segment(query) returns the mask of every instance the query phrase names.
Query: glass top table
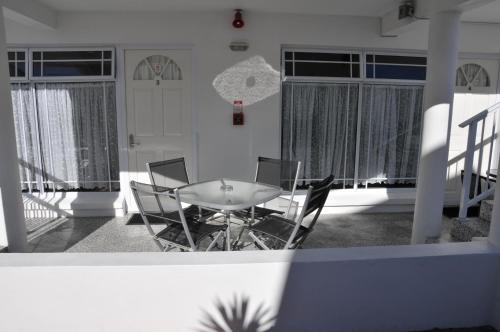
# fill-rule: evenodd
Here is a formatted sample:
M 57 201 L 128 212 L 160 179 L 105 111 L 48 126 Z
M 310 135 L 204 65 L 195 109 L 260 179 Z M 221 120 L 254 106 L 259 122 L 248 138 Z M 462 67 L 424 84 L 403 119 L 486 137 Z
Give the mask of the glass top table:
M 231 250 L 230 237 L 230 212 L 250 208 L 252 209 L 252 216 L 254 206 L 267 202 L 282 195 L 282 189 L 278 187 L 260 183 L 229 179 L 224 179 L 213 180 L 190 184 L 182 187 L 178 188 L 179 197 L 182 202 L 221 211 L 228 226 L 227 228 L 226 239 L 227 250 Z
M 188 203 L 218 210 L 225 211 L 230 211 L 241 210 L 267 202 L 281 195 L 282 189 L 275 186 L 259 183 L 228 179 L 220 179 L 190 184 L 179 188 L 178 189 L 179 196 L 182 202 Z

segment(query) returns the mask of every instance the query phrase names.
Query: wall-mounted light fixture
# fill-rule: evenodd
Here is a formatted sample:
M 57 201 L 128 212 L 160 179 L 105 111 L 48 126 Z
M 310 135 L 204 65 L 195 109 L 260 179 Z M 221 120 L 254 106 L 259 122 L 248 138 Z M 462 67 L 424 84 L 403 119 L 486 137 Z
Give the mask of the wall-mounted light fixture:
M 246 51 L 249 47 L 249 46 L 248 42 L 244 41 L 233 41 L 229 44 L 229 48 L 233 51 L 239 52 Z
M 243 28 L 245 24 L 242 17 L 242 10 L 240 9 L 236 9 L 235 12 L 234 19 L 232 23 L 233 27 L 237 29 Z

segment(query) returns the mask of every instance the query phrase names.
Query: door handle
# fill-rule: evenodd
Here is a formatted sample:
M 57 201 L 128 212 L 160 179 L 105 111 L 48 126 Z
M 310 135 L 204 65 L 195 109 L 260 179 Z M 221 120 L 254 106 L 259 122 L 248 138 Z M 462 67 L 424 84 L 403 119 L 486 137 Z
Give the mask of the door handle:
M 129 136 L 129 146 L 132 148 L 137 146 L 140 145 L 140 142 L 134 140 L 134 136 L 135 135 L 131 134 Z

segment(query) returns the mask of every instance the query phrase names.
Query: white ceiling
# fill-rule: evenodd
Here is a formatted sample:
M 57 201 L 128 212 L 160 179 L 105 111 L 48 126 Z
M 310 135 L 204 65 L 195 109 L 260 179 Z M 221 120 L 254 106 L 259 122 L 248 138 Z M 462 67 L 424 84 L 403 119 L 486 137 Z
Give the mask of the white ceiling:
M 58 11 L 194 11 L 212 11 L 229 10 L 240 8 L 250 11 L 297 14 L 330 15 L 345 15 L 379 17 L 396 7 L 402 0 L 37 0 Z M 463 14 L 463 19 L 467 21 L 490 22 L 500 22 L 500 0 Z
M 231 10 L 237 8 L 254 11 L 265 12 L 296 13 L 334 15 L 377 16 L 381 16 L 400 2 L 397 0 L 245 0 L 127 0 L 37 0 L 45 4 L 54 9 L 62 11 L 179 11 L 200 10 L 198 11 L 214 10 Z

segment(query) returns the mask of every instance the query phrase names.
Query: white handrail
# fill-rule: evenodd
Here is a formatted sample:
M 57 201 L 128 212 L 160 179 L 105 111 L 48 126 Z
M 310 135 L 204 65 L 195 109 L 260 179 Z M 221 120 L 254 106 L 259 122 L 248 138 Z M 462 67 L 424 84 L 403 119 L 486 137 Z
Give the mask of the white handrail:
M 482 111 L 465 121 L 460 124 L 459 123 L 459 127 L 464 128 L 474 122 L 482 121 L 481 120 L 486 118 L 489 114 L 495 112 L 499 109 L 500 109 L 500 102 L 497 103 Z
M 482 200 L 488 197 L 494 193 L 495 187 L 490 185 L 491 179 L 491 162 L 494 151 L 493 146 L 495 142 L 496 138 L 497 111 L 500 110 L 500 102 L 499 102 L 458 125 L 462 128 L 468 127 L 467 147 L 465 154 L 463 180 L 462 188 L 460 198 L 459 220 L 465 221 L 467 217 L 467 212 L 468 208 L 478 203 Z M 476 149 L 476 140 L 478 125 L 481 121 L 481 132 L 476 169 L 477 169 L 474 183 L 472 197 L 470 193 L 472 182 L 474 164 L 474 160 Z M 487 165 L 486 176 L 481 175 L 484 153 L 484 147 L 487 143 L 491 143 L 488 153 L 488 161 Z M 484 134 L 485 130 L 486 120 L 491 115 L 493 118 L 493 122 L 491 134 L 491 140 L 485 139 Z M 481 184 L 481 178 L 486 178 L 487 188 L 482 193 L 478 194 Z

